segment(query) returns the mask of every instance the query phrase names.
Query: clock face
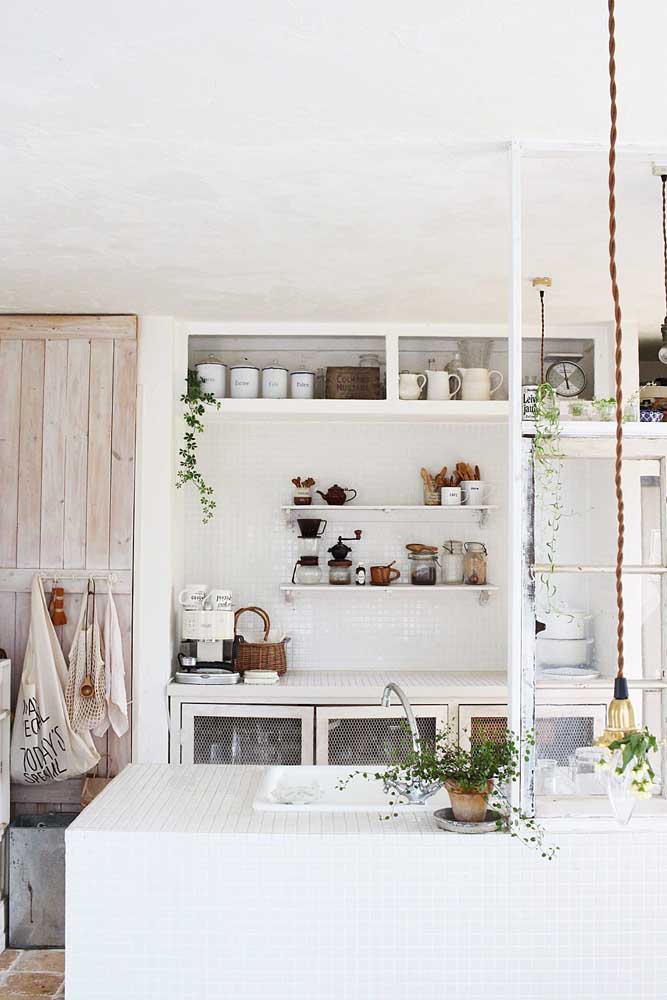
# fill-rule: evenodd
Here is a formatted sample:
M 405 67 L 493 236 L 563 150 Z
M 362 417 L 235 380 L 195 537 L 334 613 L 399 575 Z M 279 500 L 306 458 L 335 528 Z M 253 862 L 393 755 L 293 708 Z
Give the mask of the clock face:
M 553 363 L 546 371 L 546 381 L 551 384 L 556 394 L 562 397 L 573 398 L 579 396 L 586 387 L 586 376 L 581 367 L 573 361 L 564 360 Z

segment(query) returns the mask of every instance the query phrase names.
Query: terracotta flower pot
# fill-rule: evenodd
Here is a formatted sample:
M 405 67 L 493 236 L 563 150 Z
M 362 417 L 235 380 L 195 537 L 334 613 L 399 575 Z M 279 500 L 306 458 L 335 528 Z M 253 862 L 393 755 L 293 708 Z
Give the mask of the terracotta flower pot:
M 450 799 L 452 811 L 455 819 L 463 822 L 474 823 L 482 822 L 485 818 L 487 810 L 488 798 L 493 786 L 493 781 L 489 779 L 485 791 L 471 791 L 464 789 L 457 783 L 448 779 L 445 784 Z

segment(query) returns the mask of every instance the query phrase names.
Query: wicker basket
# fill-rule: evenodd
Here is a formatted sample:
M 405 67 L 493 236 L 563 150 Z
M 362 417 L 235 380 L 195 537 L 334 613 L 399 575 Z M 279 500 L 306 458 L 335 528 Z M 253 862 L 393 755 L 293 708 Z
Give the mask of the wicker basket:
M 237 672 L 242 674 L 247 670 L 258 670 L 275 671 L 280 675 L 284 674 L 287 668 L 285 647 L 290 638 L 285 638 L 278 642 L 267 642 L 270 629 L 270 620 L 268 614 L 261 608 L 251 606 L 241 608 L 236 611 L 234 617 L 234 665 Z M 253 612 L 261 618 L 264 625 L 264 639 L 260 642 L 248 642 L 238 634 L 237 627 L 238 619 L 245 612 Z
M 380 368 L 376 367 L 327 367 L 325 395 L 327 399 L 369 399 L 376 400 L 381 398 Z

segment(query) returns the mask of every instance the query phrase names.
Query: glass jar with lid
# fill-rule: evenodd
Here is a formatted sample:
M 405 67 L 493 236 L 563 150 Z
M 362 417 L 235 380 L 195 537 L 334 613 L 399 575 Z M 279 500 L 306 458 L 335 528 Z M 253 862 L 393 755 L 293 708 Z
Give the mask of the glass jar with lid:
M 464 559 L 464 583 L 468 585 L 477 586 L 485 585 L 487 581 L 487 551 L 484 543 L 478 542 L 466 542 L 464 545 L 465 554 Z
M 437 569 L 439 565 L 437 552 L 409 552 L 408 557 L 410 568 L 410 582 L 415 585 L 435 585 L 437 581 Z
M 343 559 L 345 560 L 329 560 L 328 564 L 329 568 L 329 583 L 332 585 L 347 585 L 352 583 L 352 572 L 351 570 L 352 564 L 351 560 Z
M 450 585 L 462 584 L 464 579 L 464 565 L 463 542 L 456 540 L 448 540 L 443 543 L 442 566 L 442 583 Z
M 319 566 L 319 558 L 316 556 L 301 556 L 295 564 L 292 579 L 292 583 L 300 585 L 310 585 L 320 583 L 322 578 L 322 572 Z

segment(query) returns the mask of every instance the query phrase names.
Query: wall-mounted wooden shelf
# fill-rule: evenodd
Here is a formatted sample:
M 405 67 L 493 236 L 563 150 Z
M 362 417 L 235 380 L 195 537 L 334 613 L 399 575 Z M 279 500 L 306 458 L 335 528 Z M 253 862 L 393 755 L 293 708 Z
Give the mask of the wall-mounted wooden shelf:
M 285 583 L 280 585 L 280 590 L 284 594 L 286 602 L 290 603 L 293 593 L 347 593 L 354 592 L 355 598 L 369 594 L 386 595 L 394 594 L 400 599 L 422 596 L 444 597 L 456 593 L 465 593 L 471 596 L 477 594 L 479 604 L 483 606 L 487 604 L 491 594 L 499 590 L 497 586 L 489 585 L 477 586 L 461 584 L 454 585 L 444 584 L 438 584 L 427 586 L 414 585 L 409 583 L 394 583 L 388 586 L 376 586 L 369 584 L 358 586 L 354 583 L 347 585 L 334 585 L 326 583 L 316 584 L 300 584 Z
M 352 515 L 355 521 L 374 520 L 370 515 L 375 514 L 382 515 L 382 521 L 385 515 L 392 521 L 401 522 L 420 522 L 426 519 L 438 521 L 457 520 L 471 514 L 481 528 L 485 525 L 490 511 L 498 510 L 498 505 L 476 505 L 442 506 L 386 504 L 374 505 L 363 505 L 352 502 L 341 506 L 321 504 L 301 505 L 285 505 L 281 507 L 287 524 L 296 528 L 297 518 L 315 516 L 334 521 L 341 512 Z
M 365 419 L 395 421 L 422 419 L 433 422 L 456 423 L 498 423 L 507 421 L 509 410 L 507 401 L 488 401 L 476 402 L 452 400 L 439 402 L 429 401 L 382 400 L 278 399 L 220 399 L 220 410 L 209 405 L 206 418 L 207 422 L 229 421 L 237 419 L 268 419 L 354 420 Z

